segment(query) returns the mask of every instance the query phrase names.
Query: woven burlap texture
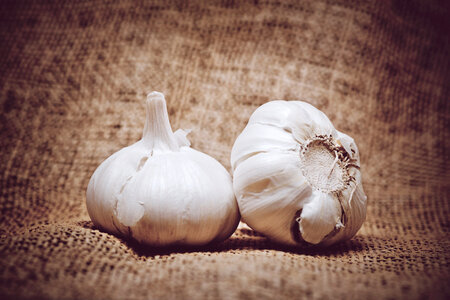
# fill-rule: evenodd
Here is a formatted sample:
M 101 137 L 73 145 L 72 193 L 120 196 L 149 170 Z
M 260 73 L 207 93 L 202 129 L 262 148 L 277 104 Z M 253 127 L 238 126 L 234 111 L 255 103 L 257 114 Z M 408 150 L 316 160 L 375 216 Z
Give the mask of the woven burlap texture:
M 204 4 L 181 1 L 143 3 L 131 1 L 53 1 L 2 1 L 0 12 L 0 186 L 0 298 L 99 299 L 208 299 L 389 298 L 450 298 L 449 175 L 449 10 L 438 2 L 401 1 L 324 1 L 280 2 L 270 1 L 227 1 Z M 85 192 L 90 176 L 100 163 L 117 150 L 138 140 L 144 125 L 146 94 L 153 90 L 165 93 L 173 129 L 192 129 L 190 136 L 193 147 L 218 159 L 229 171 L 231 146 L 256 107 L 272 99 L 303 99 L 325 112 L 337 128 L 353 137 L 360 149 L 364 187 L 369 199 L 367 220 L 355 239 L 325 250 L 288 248 L 275 244 L 242 224 L 231 238 L 221 244 L 191 249 L 149 249 L 93 228 L 85 206 Z

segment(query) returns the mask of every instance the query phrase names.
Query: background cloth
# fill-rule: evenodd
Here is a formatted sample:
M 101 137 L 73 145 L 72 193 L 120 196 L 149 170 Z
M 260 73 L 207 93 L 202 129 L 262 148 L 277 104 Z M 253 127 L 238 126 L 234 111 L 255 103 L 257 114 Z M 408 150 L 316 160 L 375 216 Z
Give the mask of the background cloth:
M 175 299 L 219 298 L 230 299 L 365 298 L 388 299 L 449 298 L 450 294 L 449 111 L 450 82 L 449 43 L 450 13 L 447 1 L 214 1 L 210 2 L 178 1 L 145 2 L 133 1 L 19 1 L 1 0 L 0 8 L 0 298 L 99 299 Z M 233 236 L 223 243 L 202 248 L 150 249 L 102 232 L 92 226 L 85 205 L 85 192 L 90 177 L 98 165 L 114 152 L 140 139 L 144 123 L 146 94 L 154 89 L 165 93 L 173 129 L 190 128 L 193 147 L 216 158 L 229 170 L 231 147 L 253 111 L 260 105 L 272 99 L 303 99 L 324 111 L 338 129 L 354 137 L 361 153 L 363 182 L 368 198 L 367 220 L 355 239 L 325 250 L 287 248 L 273 243 L 242 224 Z

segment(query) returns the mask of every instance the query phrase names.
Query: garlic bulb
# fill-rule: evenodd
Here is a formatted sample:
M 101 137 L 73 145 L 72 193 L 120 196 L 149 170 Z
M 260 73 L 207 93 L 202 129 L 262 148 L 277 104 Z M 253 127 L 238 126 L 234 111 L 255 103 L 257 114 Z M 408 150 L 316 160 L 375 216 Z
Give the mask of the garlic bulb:
M 133 238 L 142 243 L 161 246 L 175 244 L 199 245 L 226 239 L 235 231 L 240 218 L 239 213 L 232 187 L 231 177 L 223 166 L 210 156 L 190 148 L 190 144 L 186 137 L 187 132 L 179 130 L 173 133 L 169 122 L 164 95 L 153 91 L 147 96 L 146 109 L 146 121 L 142 139 L 132 145 L 122 149 L 105 160 L 96 170 L 90 180 L 87 190 L 87 210 L 94 224 L 109 232 Z
M 246 127 L 236 140 L 232 150 L 231 161 L 233 172 L 233 186 L 243 221 L 255 230 L 278 242 L 292 245 L 305 244 L 315 244 L 328 245 L 353 237 L 362 225 L 366 214 L 366 197 L 361 183 L 360 162 L 359 153 L 353 139 L 347 135 L 336 130 L 325 114 L 311 105 L 301 101 L 288 101 L 279 100 L 269 102 L 259 107 L 252 115 Z

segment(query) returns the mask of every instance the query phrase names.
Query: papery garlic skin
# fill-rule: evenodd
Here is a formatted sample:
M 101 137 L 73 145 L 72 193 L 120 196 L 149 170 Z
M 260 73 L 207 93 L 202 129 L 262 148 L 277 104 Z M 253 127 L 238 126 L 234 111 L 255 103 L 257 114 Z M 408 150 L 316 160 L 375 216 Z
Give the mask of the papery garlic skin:
M 152 245 L 163 246 L 175 244 L 201 245 L 226 239 L 233 233 L 239 222 L 240 217 L 232 186 L 231 177 L 223 166 L 213 158 L 191 148 L 185 132 L 181 130 L 173 133 L 169 122 L 164 95 L 153 91 L 147 98 L 147 117 L 142 139 L 134 144 L 118 151 L 103 162 L 96 170 L 90 180 L 87 190 L 87 210 L 94 224 L 109 232 L 132 238 L 140 242 Z
M 261 105 L 252 115 L 246 127 L 236 140 L 231 153 L 231 163 L 233 171 L 233 186 L 243 221 L 255 230 L 278 242 L 291 245 L 310 244 L 330 245 L 353 237 L 363 224 L 366 214 L 366 196 L 363 190 L 361 179 L 359 152 L 353 139 L 347 135 L 336 130 L 325 114 L 306 102 L 277 100 Z

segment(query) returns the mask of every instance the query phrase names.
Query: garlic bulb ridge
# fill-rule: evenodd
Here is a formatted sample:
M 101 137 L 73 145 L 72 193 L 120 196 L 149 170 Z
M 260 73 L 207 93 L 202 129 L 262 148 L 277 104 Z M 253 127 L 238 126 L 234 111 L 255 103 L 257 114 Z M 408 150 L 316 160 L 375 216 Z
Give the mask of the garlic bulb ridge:
M 231 177 L 223 166 L 210 156 L 190 148 L 190 144 L 186 136 L 188 132 L 180 130 L 173 133 L 169 121 L 164 95 L 153 91 L 147 96 L 146 107 L 146 122 L 141 140 L 115 153 L 104 161 L 96 170 L 90 180 L 87 190 L 87 210 L 95 225 L 105 230 L 119 235 L 131 237 L 143 243 L 161 246 L 175 244 L 199 245 L 225 239 L 233 233 L 240 218 L 232 187 Z
M 366 211 L 366 197 L 363 190 L 361 179 L 359 152 L 353 139 L 347 135 L 336 130 L 325 114 L 309 104 L 301 101 L 288 101 L 278 100 L 265 103 L 253 113 L 246 127 L 237 139 L 232 149 L 231 160 L 233 171 L 233 184 L 243 221 L 254 229 L 279 242 L 292 245 L 305 244 L 329 245 L 353 237 L 364 222 Z

